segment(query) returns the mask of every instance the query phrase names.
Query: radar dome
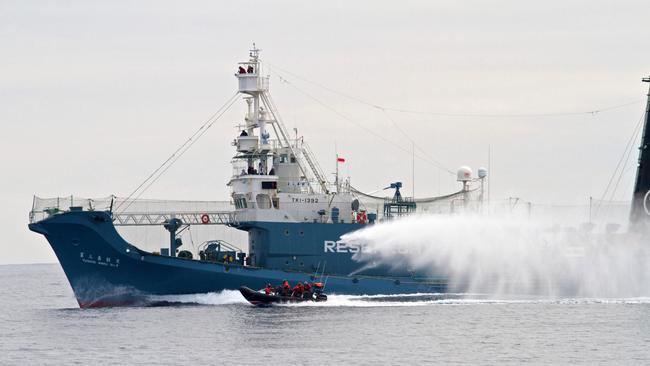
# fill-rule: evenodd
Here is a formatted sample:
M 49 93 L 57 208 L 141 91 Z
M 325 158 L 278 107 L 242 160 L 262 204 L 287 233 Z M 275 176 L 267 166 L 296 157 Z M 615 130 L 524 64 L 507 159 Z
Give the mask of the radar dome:
M 481 179 L 486 178 L 488 174 L 488 170 L 486 168 L 482 167 L 481 167 L 479 168 L 478 169 L 478 177 Z
M 472 170 L 471 168 L 466 166 L 461 166 L 457 171 L 457 181 L 462 182 L 464 182 L 471 181 L 472 177 Z

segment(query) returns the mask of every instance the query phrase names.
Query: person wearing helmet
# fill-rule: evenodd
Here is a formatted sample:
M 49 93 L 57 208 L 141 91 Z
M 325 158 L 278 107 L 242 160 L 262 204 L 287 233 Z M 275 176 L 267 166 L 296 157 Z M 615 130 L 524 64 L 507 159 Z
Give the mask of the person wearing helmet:
M 274 292 L 274 290 L 270 283 L 267 283 L 266 287 L 265 288 L 265 294 L 268 295 L 272 295 Z

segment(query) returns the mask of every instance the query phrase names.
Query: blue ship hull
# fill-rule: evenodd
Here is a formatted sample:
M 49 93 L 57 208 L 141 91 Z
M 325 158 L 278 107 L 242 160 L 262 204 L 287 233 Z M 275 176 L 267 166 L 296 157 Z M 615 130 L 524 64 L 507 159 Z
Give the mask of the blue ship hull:
M 316 280 L 312 266 L 319 253 L 305 254 L 305 258 L 312 258 L 311 264 L 302 266 L 271 269 L 259 262 L 249 266 L 211 262 L 156 255 L 141 250 L 126 242 L 116 231 L 109 212 L 69 211 L 29 225 L 30 230 L 44 235 L 53 249 L 71 285 L 80 307 L 114 306 L 135 304 L 151 295 L 170 295 L 215 292 L 227 289 L 235 290 L 242 286 L 253 288 L 262 288 L 268 283 L 276 284 L 286 279 L 292 283 Z M 444 292 L 447 288 L 445 279 L 419 280 L 410 276 L 390 276 L 344 275 L 326 270 L 327 292 L 333 294 L 398 294 Z M 272 250 L 265 259 L 270 264 L 274 263 Z M 276 258 L 285 257 L 281 252 Z

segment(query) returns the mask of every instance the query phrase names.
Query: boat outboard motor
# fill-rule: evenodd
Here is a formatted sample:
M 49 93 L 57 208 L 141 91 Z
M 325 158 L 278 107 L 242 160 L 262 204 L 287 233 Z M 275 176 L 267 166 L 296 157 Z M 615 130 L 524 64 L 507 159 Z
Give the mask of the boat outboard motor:
M 170 256 L 175 257 L 177 248 L 181 246 L 182 242 L 180 238 L 176 238 L 176 233 L 179 228 L 184 224 L 179 218 L 173 218 L 163 225 L 170 233 Z

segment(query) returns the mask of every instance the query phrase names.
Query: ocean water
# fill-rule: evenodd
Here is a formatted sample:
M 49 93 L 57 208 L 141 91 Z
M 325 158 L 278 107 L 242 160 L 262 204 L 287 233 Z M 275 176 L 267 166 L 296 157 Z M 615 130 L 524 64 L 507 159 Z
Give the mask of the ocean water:
M 259 308 L 248 305 L 237 292 L 214 293 L 154 298 L 156 306 L 92 309 L 79 309 L 62 270 L 55 264 L 0 266 L 0 365 L 108 365 L 251 364 L 367 365 L 390 364 L 463 364 L 499 365 L 516 364 L 624 364 L 637 365 L 650 364 L 650 298 L 573 298 L 521 297 L 495 298 L 477 294 L 425 294 L 409 296 L 331 296 L 327 303 Z

